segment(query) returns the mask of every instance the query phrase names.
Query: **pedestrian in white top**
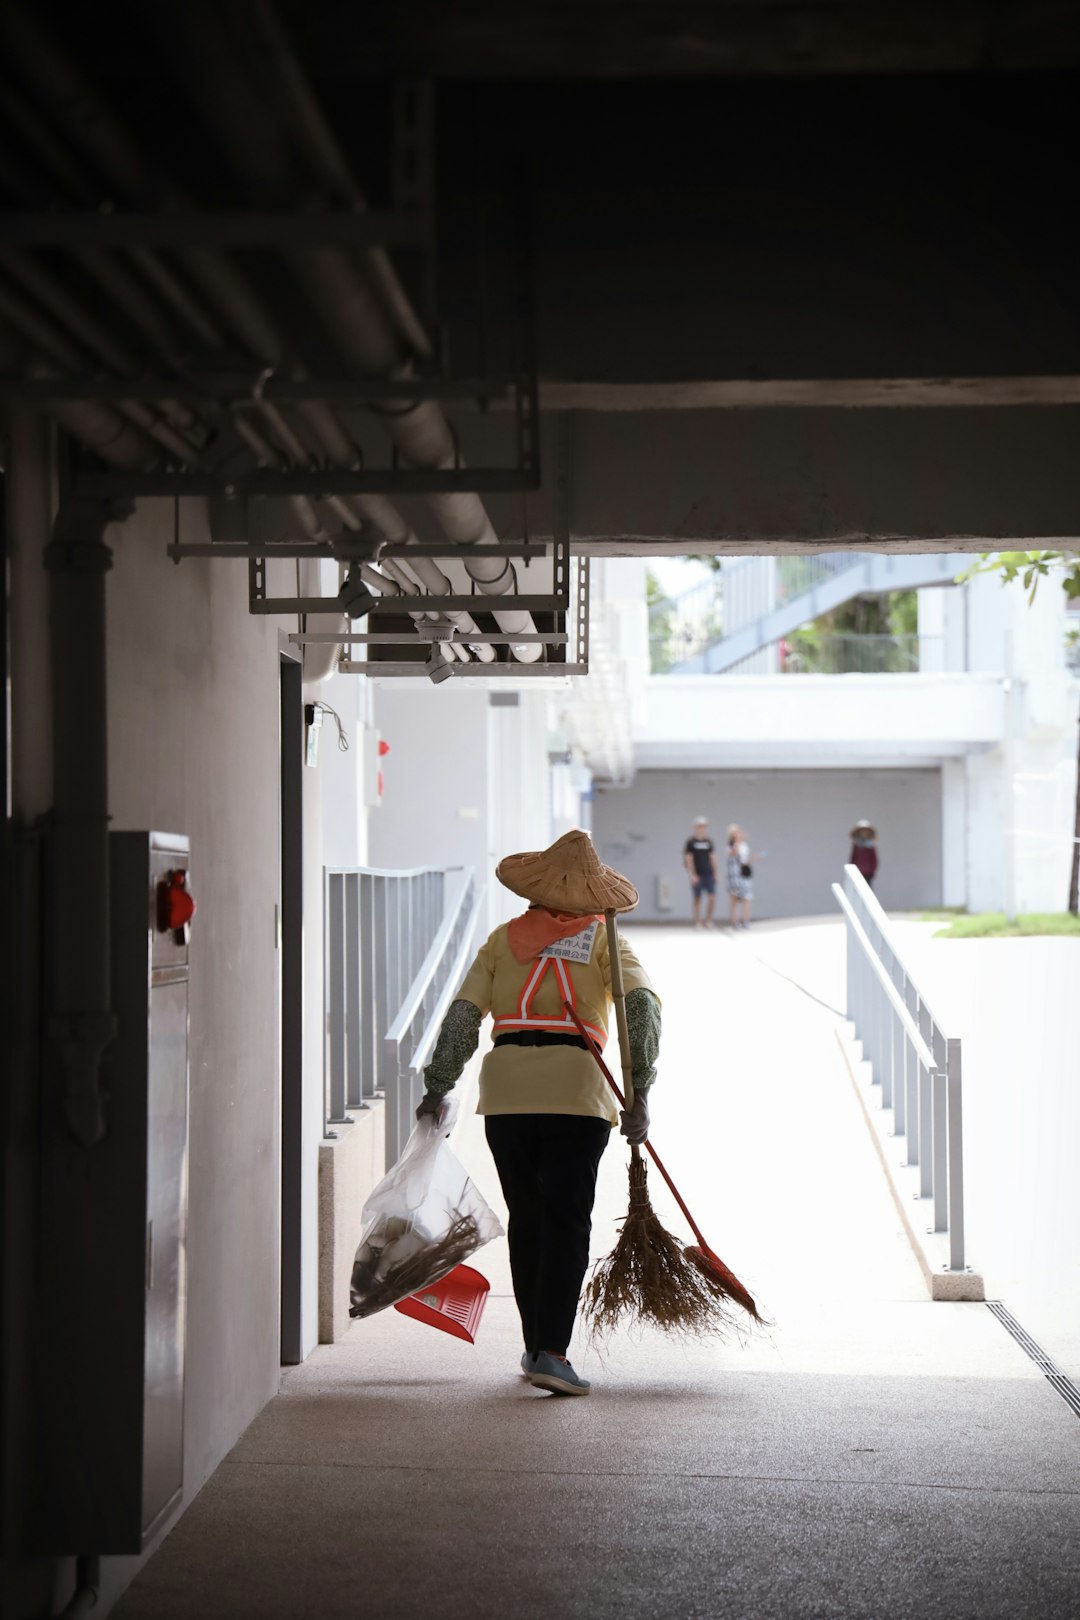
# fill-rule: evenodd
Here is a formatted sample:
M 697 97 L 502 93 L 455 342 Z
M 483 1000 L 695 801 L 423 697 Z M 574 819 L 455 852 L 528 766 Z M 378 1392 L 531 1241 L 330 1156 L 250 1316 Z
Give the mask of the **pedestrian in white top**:
M 753 895 L 752 872 L 749 844 L 739 824 L 731 824 L 728 829 L 726 874 L 732 929 L 749 928 L 751 903 Z M 743 913 L 741 924 L 738 915 L 740 905 Z

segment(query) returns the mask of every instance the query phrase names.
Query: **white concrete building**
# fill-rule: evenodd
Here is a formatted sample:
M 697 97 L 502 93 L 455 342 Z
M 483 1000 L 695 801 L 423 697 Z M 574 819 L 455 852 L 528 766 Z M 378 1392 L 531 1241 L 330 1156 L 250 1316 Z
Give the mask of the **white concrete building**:
M 634 728 L 635 779 L 629 790 L 599 789 L 595 833 L 605 857 L 624 866 L 643 892 L 643 917 L 678 919 L 689 911 L 681 853 L 693 816 L 705 813 L 721 846 L 725 825 L 736 820 L 748 830 L 756 858 L 756 905 L 761 915 L 795 915 L 829 910 L 828 886 L 848 854 L 850 825 L 864 816 L 878 827 L 881 861 L 878 889 L 887 908 L 943 906 L 1027 912 L 1062 910 L 1066 901 L 1073 835 L 1078 681 L 1065 660 L 1065 596 L 1053 580 L 1044 582 L 1032 604 L 1019 584 L 1004 588 L 994 575 L 918 589 L 917 673 L 845 674 L 741 673 L 762 654 L 744 655 L 753 638 L 741 604 L 751 602 L 756 624 L 769 606 L 744 585 L 728 605 L 726 631 L 738 640 L 738 673 L 669 674 L 649 677 L 643 718 Z M 954 576 L 945 559 L 926 559 L 914 578 Z M 778 558 L 760 558 L 763 582 L 776 578 Z M 828 606 L 842 598 L 833 575 Z M 900 567 L 919 570 L 919 558 L 902 558 Z M 895 578 L 884 570 L 881 588 Z

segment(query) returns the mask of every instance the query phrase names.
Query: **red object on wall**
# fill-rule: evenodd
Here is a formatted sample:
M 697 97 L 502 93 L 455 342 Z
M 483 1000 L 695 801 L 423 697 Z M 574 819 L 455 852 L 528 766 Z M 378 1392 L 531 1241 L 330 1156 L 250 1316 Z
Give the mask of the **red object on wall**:
M 196 902 L 187 888 L 186 874 L 181 868 L 167 872 L 165 879 L 158 885 L 158 926 L 161 931 L 181 932 L 195 915 Z
M 380 739 L 378 745 L 378 752 L 380 757 L 384 757 L 391 751 L 389 743 L 382 739 Z

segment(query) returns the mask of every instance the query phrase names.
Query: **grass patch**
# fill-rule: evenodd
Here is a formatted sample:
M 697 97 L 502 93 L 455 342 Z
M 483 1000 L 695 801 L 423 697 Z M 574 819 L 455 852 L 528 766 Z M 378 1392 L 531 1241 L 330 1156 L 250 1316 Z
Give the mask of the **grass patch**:
M 1021 914 L 1010 924 L 1002 912 L 988 912 L 972 915 L 955 916 L 947 927 L 937 930 L 933 938 L 995 938 L 999 937 L 1080 936 L 1080 917 L 1069 913 L 1045 913 Z M 937 920 L 932 913 L 926 920 Z

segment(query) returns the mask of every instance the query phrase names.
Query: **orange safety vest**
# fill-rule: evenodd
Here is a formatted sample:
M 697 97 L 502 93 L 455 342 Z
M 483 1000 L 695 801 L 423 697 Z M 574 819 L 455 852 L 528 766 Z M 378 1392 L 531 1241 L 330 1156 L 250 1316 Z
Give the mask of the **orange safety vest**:
M 577 1010 L 577 999 L 572 976 L 561 958 L 554 956 L 540 956 L 523 989 L 516 1013 L 493 1019 L 493 1035 L 523 1030 L 538 1030 L 578 1035 L 579 1031 L 566 1010 L 561 1017 L 541 1017 L 532 1010 L 537 991 L 549 971 L 554 968 L 560 982 L 563 1000 Z M 600 1027 L 583 1021 L 584 1026 L 602 1050 L 606 1042 L 606 1032 Z

